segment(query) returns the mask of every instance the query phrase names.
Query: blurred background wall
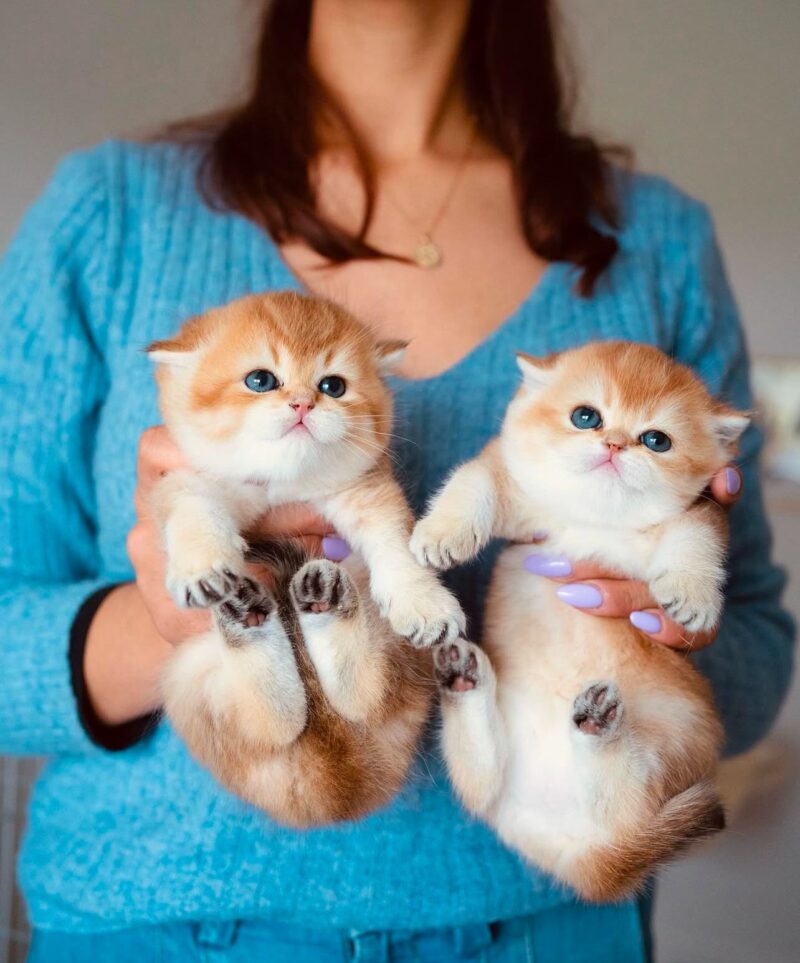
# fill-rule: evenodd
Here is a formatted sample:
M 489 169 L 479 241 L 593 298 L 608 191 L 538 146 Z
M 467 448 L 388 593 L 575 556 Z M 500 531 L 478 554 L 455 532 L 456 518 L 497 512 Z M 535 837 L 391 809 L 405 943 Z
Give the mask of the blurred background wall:
M 800 56 L 800 2 L 790 0 L 563 0 L 562 6 L 584 79 L 583 116 L 596 132 L 634 146 L 640 166 L 664 174 L 712 205 L 752 347 L 759 354 L 800 355 Z M 0 248 L 4 247 L 61 154 L 115 134 L 135 134 L 168 119 L 215 106 L 236 92 L 249 48 L 254 0 L 0 0 Z M 758 791 L 741 808 L 735 828 L 715 845 L 672 868 L 663 878 L 657 921 L 661 963 L 786 963 L 796 960 L 800 929 L 795 908 L 800 861 L 800 794 L 780 776 L 796 762 L 800 696 L 796 687 L 767 750 L 750 764 L 745 779 Z M 30 766 L 7 760 L 0 767 L 0 954 L 21 954 L 22 939 L 8 943 L 9 928 L 24 931 L 12 889 L 13 853 Z M 800 522 L 798 496 L 781 488 L 770 495 L 779 558 L 800 575 Z M 795 590 L 790 601 L 797 613 L 800 601 Z

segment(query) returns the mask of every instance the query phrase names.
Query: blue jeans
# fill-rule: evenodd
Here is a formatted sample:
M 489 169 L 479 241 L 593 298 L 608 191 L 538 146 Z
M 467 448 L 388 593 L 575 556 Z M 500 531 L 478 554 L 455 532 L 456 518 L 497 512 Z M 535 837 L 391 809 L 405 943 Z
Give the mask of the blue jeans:
M 71 934 L 36 930 L 33 937 L 28 963 L 456 963 L 588 963 L 645 963 L 650 959 L 648 907 L 643 902 L 641 912 L 620 915 L 616 907 L 561 907 L 528 917 L 495 923 L 422 931 L 367 932 L 308 929 L 292 925 L 253 921 L 182 923 L 135 928 L 101 934 Z

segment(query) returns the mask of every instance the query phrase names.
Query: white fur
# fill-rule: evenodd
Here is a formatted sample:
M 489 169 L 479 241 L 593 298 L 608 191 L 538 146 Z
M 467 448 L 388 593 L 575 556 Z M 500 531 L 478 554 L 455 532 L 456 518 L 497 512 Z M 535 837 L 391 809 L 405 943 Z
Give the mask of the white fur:
M 229 586 L 222 572 L 242 573 L 246 546 L 241 533 L 269 509 L 285 503 L 307 502 L 331 523 L 331 527 L 362 553 L 372 573 L 372 591 L 395 631 L 422 646 L 442 638 L 454 638 L 466 623 L 459 604 L 430 571 L 419 566 L 408 548 L 409 514 L 402 491 L 391 479 L 388 466 L 377 469 L 388 446 L 388 438 L 374 433 L 375 425 L 348 418 L 341 404 L 311 391 L 321 378 L 334 371 L 347 381 L 347 403 L 360 401 L 356 364 L 345 347 L 325 366 L 321 360 L 300 366 L 289 357 L 280 364 L 268 344 L 256 346 L 240 360 L 243 371 L 265 368 L 277 373 L 295 398 L 317 402 L 304 418 L 307 430 L 290 430 L 298 418 L 288 403 L 273 403 L 266 392 L 264 403 L 250 405 L 245 414 L 235 410 L 221 437 L 219 411 L 170 418 L 169 430 L 195 470 L 164 478 L 154 489 L 155 516 L 161 522 L 168 559 L 168 588 L 179 605 L 207 605 L 201 582 L 219 591 Z M 162 389 L 169 402 L 165 410 L 186 410 L 195 371 L 195 353 L 153 351 L 158 362 L 170 364 L 170 377 Z M 405 348 L 398 347 L 377 358 L 382 370 L 397 362 Z M 380 499 L 370 498 L 380 489 Z
M 708 734 L 702 748 L 710 768 L 715 762 L 717 724 L 708 701 L 685 689 L 666 670 L 664 687 L 625 666 L 625 656 L 614 648 L 614 623 L 591 618 L 555 599 L 556 585 L 525 572 L 523 560 L 537 548 L 523 543 L 506 548 L 497 562 L 488 603 L 485 640 L 490 657 L 500 659 L 497 674 L 486 654 L 472 646 L 478 667 L 476 688 L 466 691 L 443 689 L 443 749 L 453 782 L 469 809 L 487 819 L 510 845 L 563 879 L 575 882 L 576 865 L 595 847 L 614 845 L 617 831 L 646 826 L 653 815 L 648 789 L 663 764 L 660 750 L 669 748 L 677 759 L 699 731 Z M 604 413 L 603 433 L 574 429 L 553 446 L 521 444 L 531 403 L 554 380 L 553 368 L 521 355 L 522 389 L 509 407 L 502 433 L 477 459 L 457 468 L 412 533 L 411 546 L 419 562 L 444 569 L 469 559 L 494 536 L 529 544 L 535 531 L 548 533 L 543 551 L 593 563 L 648 583 L 657 602 L 690 633 L 713 628 L 721 615 L 726 541 L 709 508 L 689 510 L 708 479 L 668 477 L 657 460 L 665 456 L 634 443 L 643 432 L 655 427 L 679 439 L 684 415 L 667 398 L 657 412 L 620 410 L 599 379 L 584 378 L 578 403 L 591 405 Z M 597 735 L 584 731 L 573 721 L 580 698 L 597 683 L 618 700 L 616 723 Z M 730 444 L 747 423 L 746 417 L 731 414 L 712 418 L 708 429 L 718 446 L 718 464 L 725 464 Z M 621 445 L 613 466 L 601 467 L 609 452 L 606 442 Z M 661 746 L 641 734 L 655 727 L 664 734 Z M 630 626 L 622 625 L 630 654 L 636 660 Z M 562 413 L 568 428 L 570 410 Z

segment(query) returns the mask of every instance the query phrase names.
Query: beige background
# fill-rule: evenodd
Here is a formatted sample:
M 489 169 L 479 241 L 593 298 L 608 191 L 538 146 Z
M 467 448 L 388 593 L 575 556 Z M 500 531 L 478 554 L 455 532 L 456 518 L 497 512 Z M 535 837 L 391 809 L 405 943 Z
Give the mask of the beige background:
M 564 11 L 576 38 L 588 92 L 583 113 L 601 134 L 633 144 L 643 167 L 663 173 L 713 206 L 753 348 L 763 353 L 800 355 L 800 183 L 800 2 L 784 0 L 564 0 Z M 173 117 L 215 105 L 236 90 L 248 41 L 254 0 L 0 0 L 0 248 L 8 241 L 21 214 L 41 188 L 59 155 L 119 132 L 136 132 Z M 785 963 L 796 959 L 800 929 L 795 912 L 800 872 L 800 805 L 796 786 L 752 802 L 738 826 L 716 847 L 677 866 L 663 881 L 658 921 L 662 963 L 710 963 L 714 961 Z M 7 762 L 0 770 L 0 928 L 8 925 L 11 901 L 11 852 L 18 819 L 19 766 Z M 800 524 L 791 498 L 773 506 L 779 531 L 779 556 L 800 572 Z M 795 692 L 774 741 L 789 762 L 798 758 L 795 737 L 800 716 L 800 696 Z M 0 932 L 0 963 L 5 950 Z

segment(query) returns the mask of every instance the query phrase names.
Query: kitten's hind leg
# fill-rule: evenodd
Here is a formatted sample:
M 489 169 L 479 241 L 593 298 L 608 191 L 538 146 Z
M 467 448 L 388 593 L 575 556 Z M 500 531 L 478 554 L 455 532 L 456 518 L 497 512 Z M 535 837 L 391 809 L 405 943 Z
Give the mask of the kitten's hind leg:
M 324 694 L 335 711 L 350 722 L 365 722 L 382 704 L 389 681 L 389 662 L 383 640 L 389 639 L 388 625 L 375 619 L 370 620 L 364 603 L 353 580 L 343 567 L 327 560 L 312 560 L 305 564 L 292 579 L 290 593 L 299 621 L 306 648 L 313 663 Z
M 605 741 L 617 735 L 621 727 L 623 715 L 623 704 L 618 687 L 612 681 L 600 681 L 589 686 L 577 696 L 573 703 L 572 722 L 576 730 L 585 735 L 601 739 Z
M 488 657 L 477 645 L 462 639 L 453 642 L 443 643 L 434 648 L 434 668 L 441 692 L 443 726 L 442 739 L 443 750 L 453 784 L 469 809 L 479 815 L 486 812 L 500 792 L 507 756 L 505 728 L 496 700 L 496 677 Z
M 233 712 L 243 734 L 253 740 L 270 742 L 278 746 L 286 746 L 295 741 L 305 728 L 307 720 L 306 694 L 291 643 L 279 615 L 277 603 L 269 590 L 245 577 L 239 583 L 236 591 L 213 607 L 214 620 L 228 651 L 222 676 L 221 697 Z

